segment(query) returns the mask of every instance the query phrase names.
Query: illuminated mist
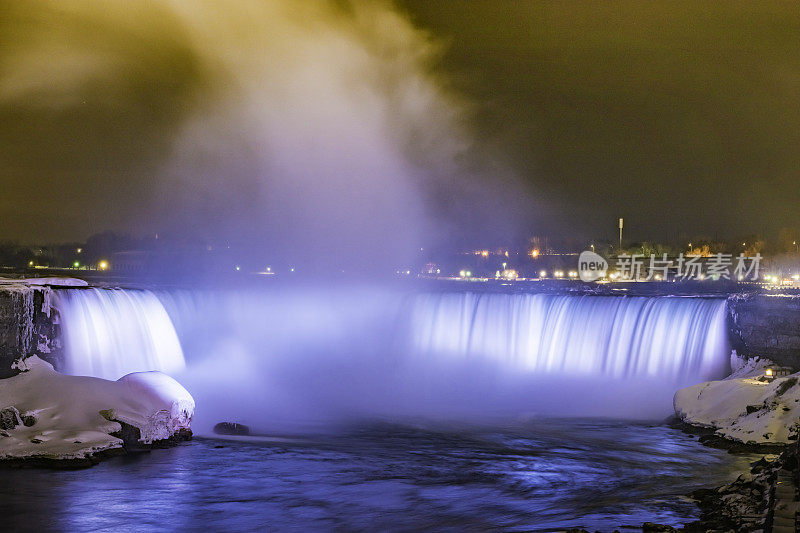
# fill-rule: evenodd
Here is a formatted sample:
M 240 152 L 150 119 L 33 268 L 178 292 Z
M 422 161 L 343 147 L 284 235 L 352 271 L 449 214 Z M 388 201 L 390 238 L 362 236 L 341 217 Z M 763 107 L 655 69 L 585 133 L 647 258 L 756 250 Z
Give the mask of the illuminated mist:
M 470 108 L 436 72 L 441 45 L 388 2 L 298 2 L 291 0 L 219 2 L 160 1 L 144 3 L 79 1 L 67 3 L 29 2 L 23 10 L 10 5 L 5 16 L 15 35 L 0 59 L 9 68 L 0 79 L 0 103 L 23 112 L 19 127 L 56 152 L 31 154 L 21 145 L 17 158 L 30 167 L 44 158 L 52 165 L 51 182 L 42 195 L 64 184 L 62 220 L 85 219 L 85 233 L 67 237 L 80 240 L 91 233 L 110 229 L 142 235 L 158 233 L 184 241 L 232 248 L 255 264 L 283 260 L 318 270 L 341 269 L 386 273 L 410 260 L 420 247 L 450 241 L 454 234 L 510 237 L 523 202 L 498 160 L 479 150 L 471 140 Z M 92 179 L 99 166 L 109 179 Z M 88 195 L 94 199 L 87 213 L 82 199 Z M 50 231 L 58 235 L 63 222 Z

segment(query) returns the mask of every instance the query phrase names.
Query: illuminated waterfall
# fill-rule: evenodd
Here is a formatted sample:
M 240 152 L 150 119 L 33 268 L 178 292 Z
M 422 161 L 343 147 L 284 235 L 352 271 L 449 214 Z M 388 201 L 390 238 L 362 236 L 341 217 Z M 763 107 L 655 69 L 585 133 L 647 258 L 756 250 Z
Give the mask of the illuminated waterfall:
M 375 287 L 288 287 L 261 289 L 210 289 L 158 291 L 110 289 L 57 289 L 54 303 L 64 331 L 66 372 L 115 379 L 131 371 L 160 370 L 173 374 L 206 406 L 196 421 L 207 429 L 233 415 L 255 427 L 295 430 L 294 425 L 361 415 L 454 417 L 473 421 L 482 416 L 515 416 L 526 413 L 653 419 L 668 415 L 676 388 L 724 376 L 729 360 L 724 299 L 695 297 L 642 297 L 454 292 L 411 293 Z
M 504 366 L 513 366 L 540 374 L 567 373 L 621 378 L 638 376 L 657 377 L 672 381 L 687 379 L 694 382 L 720 377 L 726 366 L 729 352 L 725 324 L 725 300 L 691 297 L 634 297 L 519 294 L 446 293 L 422 295 L 413 300 L 410 322 L 413 350 L 440 357 L 490 359 Z
M 182 349 L 170 318 L 158 298 L 152 292 L 143 290 L 93 289 L 56 290 L 53 306 L 58 310 L 62 329 L 65 354 L 65 372 L 75 375 L 83 375 L 115 379 L 132 372 L 154 370 L 170 373 L 178 371 L 185 367 Z

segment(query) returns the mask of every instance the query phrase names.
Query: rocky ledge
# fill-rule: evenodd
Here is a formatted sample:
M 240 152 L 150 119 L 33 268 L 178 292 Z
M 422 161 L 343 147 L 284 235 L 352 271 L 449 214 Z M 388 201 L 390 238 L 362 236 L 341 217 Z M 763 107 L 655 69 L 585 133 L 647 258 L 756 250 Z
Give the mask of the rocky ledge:
M 674 399 L 675 412 L 682 422 L 694 427 L 709 430 L 711 436 L 704 437 L 707 442 L 715 441 L 719 443 L 726 440 L 740 447 L 758 452 L 780 450 L 783 446 L 797 441 L 800 428 L 800 372 L 770 380 L 765 379 L 764 370 L 771 361 L 755 358 L 742 363 L 733 358 L 734 374 L 722 380 L 702 383 L 676 391 Z
M 87 377 L 61 375 L 51 365 L 34 356 L 17 363 L 19 375 L 0 380 L 0 465 L 17 467 L 26 466 L 69 468 L 92 466 L 105 457 L 166 446 L 191 438 L 191 421 L 194 409 L 194 401 L 187 391 L 173 379 L 159 372 L 144 372 L 129 374 L 116 381 Z

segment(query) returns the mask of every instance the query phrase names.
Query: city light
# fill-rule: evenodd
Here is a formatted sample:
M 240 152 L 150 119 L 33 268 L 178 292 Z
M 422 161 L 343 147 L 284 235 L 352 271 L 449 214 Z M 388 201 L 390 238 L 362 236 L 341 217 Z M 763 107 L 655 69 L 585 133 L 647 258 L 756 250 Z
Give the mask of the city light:
M 535 259 L 536 258 L 538 257 L 540 253 L 538 249 L 533 249 L 530 253 L 531 257 Z
M 514 280 L 518 278 L 518 274 L 516 270 L 510 269 L 503 271 L 503 277 L 506 279 L 510 280 Z
M 571 278 L 576 278 L 578 275 L 579 274 L 575 271 L 569 271 L 568 276 Z
M 73 264 L 73 268 L 79 268 L 80 264 L 78 261 L 75 261 Z
M 563 271 L 557 270 L 554 273 L 554 277 L 559 278 L 563 277 L 564 274 Z
M 539 277 L 541 278 L 545 278 L 547 275 L 547 271 L 545 270 L 541 270 L 539 273 Z
M 98 264 L 98 269 L 100 270 L 104 270 L 108 269 L 109 265 L 109 263 L 105 260 L 101 260 Z

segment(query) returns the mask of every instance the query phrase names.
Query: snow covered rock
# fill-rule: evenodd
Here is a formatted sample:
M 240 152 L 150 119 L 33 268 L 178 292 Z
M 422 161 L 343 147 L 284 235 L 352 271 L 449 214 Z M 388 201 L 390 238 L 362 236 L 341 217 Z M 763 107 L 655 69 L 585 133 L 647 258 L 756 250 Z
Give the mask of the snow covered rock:
M 0 460 L 31 459 L 60 460 L 89 459 L 102 452 L 122 448 L 123 440 L 111 434 L 120 434 L 123 422 L 138 429 L 140 443 L 149 444 L 179 436 L 189 436 L 194 407 L 194 402 L 190 394 L 172 378 L 158 372 L 133 373 L 114 381 L 88 377 L 61 375 L 49 364 L 34 356 L 17 363 L 21 373 L 13 377 L 0 380 L 0 405 L 13 406 L 19 411 L 21 421 L 30 421 L 32 425 L 18 424 L 6 431 L 8 437 L 0 433 Z
M 677 416 L 686 423 L 700 427 L 713 428 L 717 436 L 750 445 L 764 445 L 787 444 L 797 440 L 800 417 L 800 372 L 769 382 L 756 378 L 761 373 L 753 372 L 749 377 L 737 377 L 703 383 L 678 390 L 674 397 L 674 406 Z
M 81 279 L 66 277 L 43 277 L 41 278 L 24 278 L 10 281 L 13 282 L 22 283 L 28 285 L 51 286 L 74 287 L 83 287 L 88 286 L 88 282 Z

